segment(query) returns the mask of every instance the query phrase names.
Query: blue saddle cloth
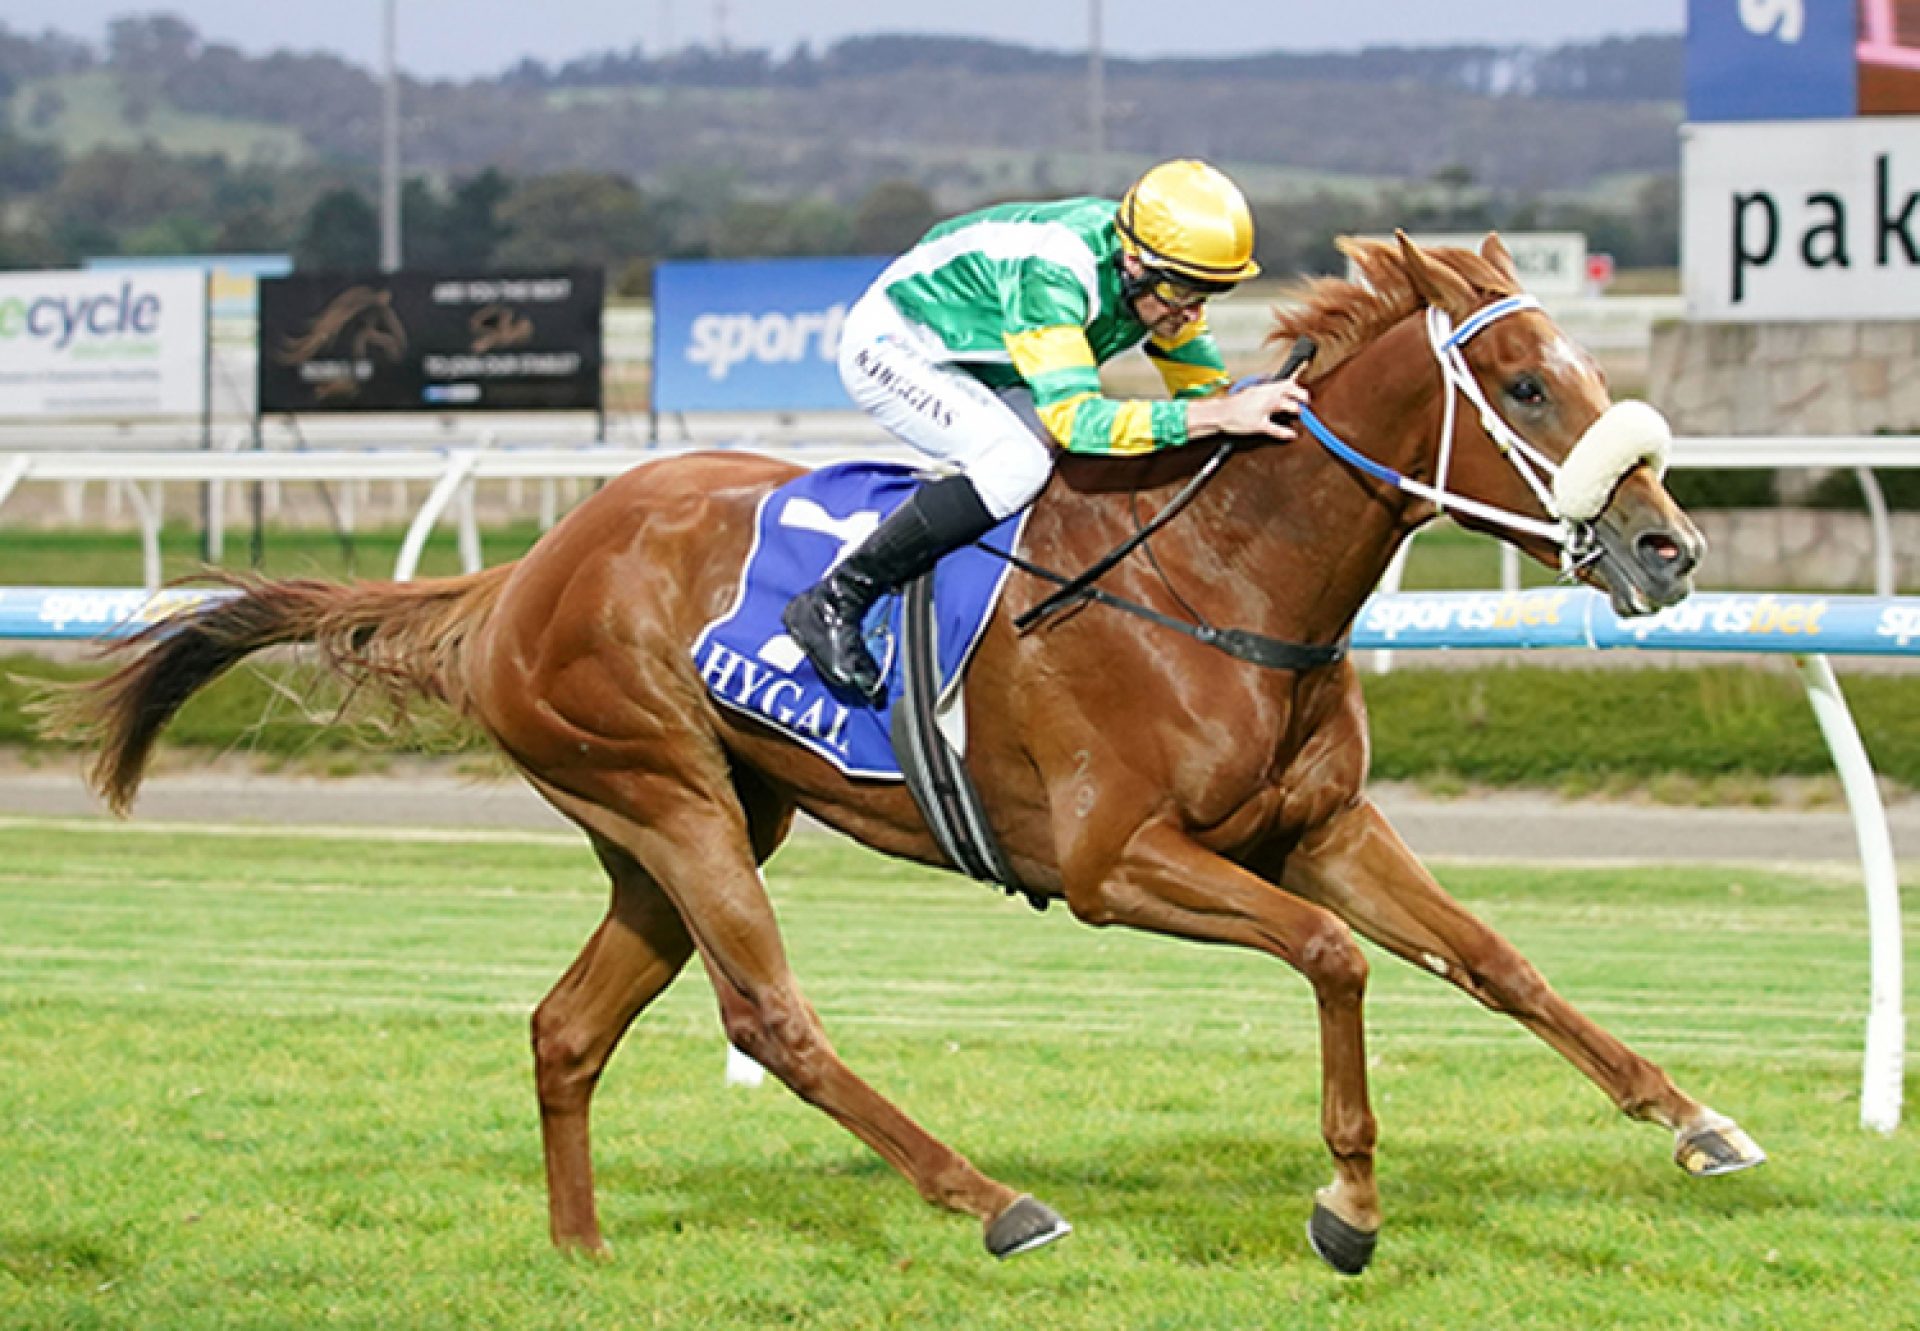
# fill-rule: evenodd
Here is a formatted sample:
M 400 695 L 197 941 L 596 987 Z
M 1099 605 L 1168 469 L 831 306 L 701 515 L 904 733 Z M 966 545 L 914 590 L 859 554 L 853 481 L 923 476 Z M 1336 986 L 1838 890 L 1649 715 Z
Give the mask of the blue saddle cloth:
M 898 595 L 883 596 L 864 621 L 867 641 L 887 679 L 886 698 L 879 706 L 831 691 L 784 629 L 779 616 L 791 599 L 814 584 L 920 486 L 921 478 L 904 465 L 853 462 L 812 471 L 767 495 L 756 516 L 755 538 L 731 610 L 705 627 L 694 644 L 694 660 L 715 701 L 778 729 L 853 777 L 903 780 L 890 739 L 891 711 L 901 694 L 901 670 L 896 649 L 901 600 Z M 956 680 L 980 638 L 1011 567 L 1003 559 L 971 545 L 946 556 L 935 570 L 935 615 L 941 680 Z M 1021 517 L 1007 519 L 984 539 L 1001 551 L 1015 548 Z

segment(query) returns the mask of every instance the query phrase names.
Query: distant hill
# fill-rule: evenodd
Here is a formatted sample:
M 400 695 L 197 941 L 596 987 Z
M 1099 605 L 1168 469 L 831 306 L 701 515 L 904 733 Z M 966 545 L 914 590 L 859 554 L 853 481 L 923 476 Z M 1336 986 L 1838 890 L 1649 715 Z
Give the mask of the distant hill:
M 58 145 L 67 154 L 76 156 L 98 147 L 133 147 L 151 139 L 182 155 L 212 153 L 237 161 L 297 162 L 308 151 L 298 128 L 241 117 L 223 116 L 188 110 L 161 98 L 129 98 L 110 70 L 90 70 L 27 82 L 16 97 L 14 124 L 27 127 L 28 136 Z
M 765 52 L 608 53 L 551 67 L 528 61 L 491 80 L 405 84 L 408 170 L 457 177 L 491 166 L 519 175 L 576 168 L 620 173 L 643 181 L 723 170 L 767 196 L 820 194 L 848 203 L 885 178 L 911 178 L 954 206 L 992 196 L 1084 188 L 1089 178 L 1085 56 L 968 39 L 874 35 L 777 60 Z M 1677 170 L 1682 39 L 1647 37 L 1550 48 L 1470 46 L 1315 55 L 1269 52 L 1228 59 L 1108 60 L 1106 68 L 1110 189 L 1138 165 L 1175 153 L 1208 156 L 1244 177 L 1261 197 L 1275 199 L 1441 175 L 1514 194 L 1591 193 Z M 202 40 L 187 23 L 163 15 L 117 21 L 104 51 L 58 37 L 29 38 L 0 27 L 0 98 L 15 133 L 78 151 L 93 142 L 153 140 L 170 149 L 370 164 L 378 160 L 380 94 L 372 73 L 330 56 L 281 53 L 257 58 Z M 118 119 L 104 102 L 105 74 L 119 93 Z

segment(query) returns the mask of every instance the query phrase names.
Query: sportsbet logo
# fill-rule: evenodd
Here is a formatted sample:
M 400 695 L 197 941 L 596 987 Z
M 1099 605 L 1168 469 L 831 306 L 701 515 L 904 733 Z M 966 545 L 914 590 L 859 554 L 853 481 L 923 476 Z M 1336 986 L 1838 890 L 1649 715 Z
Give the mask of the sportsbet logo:
M 37 608 L 37 620 L 58 632 L 64 632 L 70 625 L 109 626 L 125 623 L 148 624 L 213 599 L 223 599 L 231 593 L 184 589 L 171 589 L 150 593 L 143 590 L 105 592 L 92 590 L 56 591 L 45 594 Z
M 1450 595 L 1438 597 L 1402 596 L 1374 603 L 1367 611 L 1366 627 L 1390 641 L 1405 633 L 1426 634 L 1501 630 L 1522 626 L 1559 625 L 1571 593 L 1563 589 L 1522 594 Z
M 1476 634 L 1492 637 L 1518 628 L 1543 631 L 1503 636 L 1499 640 L 1570 645 L 1595 640 L 1604 646 L 1630 641 L 1643 646 L 1690 640 L 1810 639 L 1825 635 L 1834 604 L 1825 597 L 1766 594 L 1702 594 L 1650 616 L 1618 620 L 1606 614 L 1604 600 L 1589 590 L 1539 589 L 1522 592 L 1490 593 L 1415 593 L 1379 599 L 1369 604 L 1361 627 L 1382 641 L 1431 646 L 1474 646 Z M 1920 609 L 1890 605 L 1880 614 L 1876 634 L 1904 647 L 1920 636 Z M 1834 629 L 1844 638 L 1849 628 L 1842 622 Z
M 1822 632 L 1821 622 L 1831 606 L 1824 599 L 1783 599 L 1770 594 L 1757 596 L 1722 596 L 1684 602 L 1663 610 L 1649 619 L 1623 621 L 1622 626 L 1641 640 L 1664 633 L 1760 636 L 1817 636 Z
M 697 316 L 692 322 L 687 357 L 693 364 L 703 366 L 712 380 L 724 380 L 736 365 L 749 361 L 770 365 L 799 363 L 811 354 L 828 363 L 834 359 L 847 311 L 844 301 L 819 311 L 752 313 L 710 313 Z
M 1883 610 L 1876 632 L 1876 636 L 1892 639 L 1895 645 L 1903 648 L 1908 646 L 1920 637 L 1920 609 L 1902 606 L 1891 606 Z
M 82 341 L 153 336 L 161 324 L 162 302 L 158 293 L 137 291 L 131 280 L 122 282 L 116 291 L 30 297 L 0 296 L 0 340 L 26 338 L 50 343 L 54 350 L 65 351 Z

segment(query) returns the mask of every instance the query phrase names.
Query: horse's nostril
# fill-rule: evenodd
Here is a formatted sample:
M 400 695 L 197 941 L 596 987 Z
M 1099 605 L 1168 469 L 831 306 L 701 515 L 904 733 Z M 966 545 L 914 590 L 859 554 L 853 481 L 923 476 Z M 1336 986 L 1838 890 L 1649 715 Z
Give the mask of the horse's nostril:
M 1654 532 L 1642 535 L 1635 543 L 1646 567 L 1677 577 L 1687 575 L 1696 561 L 1685 545 L 1668 533 Z

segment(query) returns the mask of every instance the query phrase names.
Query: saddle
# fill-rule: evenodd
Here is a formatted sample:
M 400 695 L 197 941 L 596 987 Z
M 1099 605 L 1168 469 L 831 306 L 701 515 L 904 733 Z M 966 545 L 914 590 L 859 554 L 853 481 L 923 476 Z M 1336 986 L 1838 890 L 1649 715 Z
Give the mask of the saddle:
M 767 495 L 756 514 L 755 539 L 730 609 L 703 629 L 692 648 L 697 669 L 714 701 L 776 730 L 857 779 L 905 782 L 952 867 L 1011 892 L 1022 890 L 996 841 L 964 763 L 963 675 L 1009 576 L 1010 564 L 994 550 L 1011 552 L 1018 542 L 1023 516 L 1008 518 L 978 545 L 960 549 L 898 594 L 882 597 L 869 614 L 864 631 L 888 684 L 881 703 L 832 692 L 784 629 L 778 616 L 789 600 L 819 579 L 915 490 L 923 478 L 898 464 L 852 463 L 810 471 Z M 1028 891 L 1029 902 L 1042 909 L 1046 899 Z

